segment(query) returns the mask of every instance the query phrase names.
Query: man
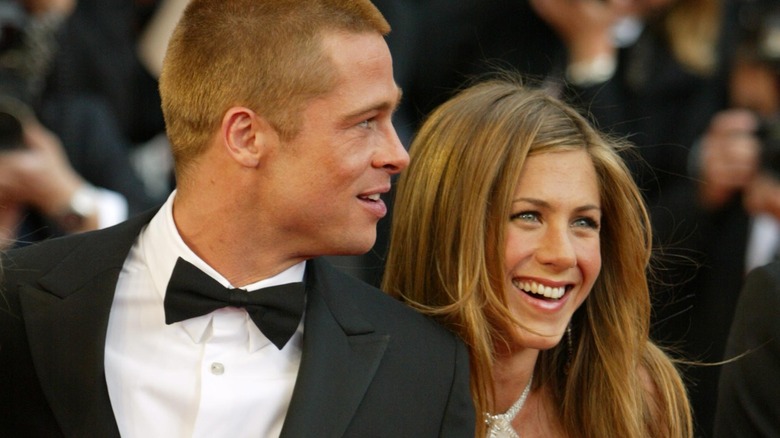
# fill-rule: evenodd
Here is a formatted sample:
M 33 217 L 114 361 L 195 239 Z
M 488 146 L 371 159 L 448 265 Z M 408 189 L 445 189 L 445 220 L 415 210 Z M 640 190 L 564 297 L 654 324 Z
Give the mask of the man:
M 780 395 L 777 390 L 780 385 L 780 322 L 777 309 L 780 304 L 780 262 L 775 262 L 756 268 L 749 273 L 739 298 L 729 335 L 725 356 L 728 361 L 720 374 L 715 425 L 715 437 L 770 437 L 780 435 Z
M 176 166 L 177 190 L 160 209 L 106 230 L 72 236 L 6 253 L 0 307 L 0 436 L 244 436 L 321 437 L 474 436 L 474 414 L 468 387 L 468 357 L 462 344 L 449 332 L 372 288 L 334 269 L 316 257 L 328 254 L 358 254 L 372 248 L 377 222 L 387 210 L 379 195 L 389 190 L 391 177 L 409 164 L 390 119 L 401 95 L 393 79 L 391 58 L 383 37 L 390 29 L 381 14 L 367 0 L 234 0 L 226 1 L 192 0 L 170 40 L 160 80 L 161 98 Z

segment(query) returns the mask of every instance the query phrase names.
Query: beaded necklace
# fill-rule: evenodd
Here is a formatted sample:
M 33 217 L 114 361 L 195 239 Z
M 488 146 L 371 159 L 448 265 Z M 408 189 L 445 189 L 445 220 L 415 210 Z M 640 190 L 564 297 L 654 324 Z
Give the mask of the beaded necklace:
M 514 403 L 505 413 L 493 415 L 485 412 L 485 422 L 488 427 L 487 438 L 519 438 L 518 434 L 511 425 L 512 422 L 522 408 L 530 392 L 533 377 L 532 375 L 526 386 L 518 399 Z

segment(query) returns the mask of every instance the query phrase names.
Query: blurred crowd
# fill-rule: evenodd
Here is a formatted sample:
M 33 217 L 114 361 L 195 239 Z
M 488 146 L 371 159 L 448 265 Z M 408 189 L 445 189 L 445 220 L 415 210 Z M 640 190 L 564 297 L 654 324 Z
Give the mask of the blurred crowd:
M 375 0 L 393 28 L 388 40 L 394 58 L 395 78 L 403 90 L 403 101 L 394 121 L 406 145 L 428 112 L 471 81 L 500 70 L 520 71 L 530 82 L 572 102 L 609 134 L 627 138 L 637 147 L 623 152 L 650 206 L 655 246 L 652 292 L 654 300 L 653 337 L 691 365 L 684 365 L 699 436 L 712 436 L 719 366 L 711 365 L 724 360 L 725 342 L 746 272 L 775 259 L 780 243 L 780 15 L 780 2 L 771 0 Z M 156 81 L 167 29 L 186 0 L 0 0 L 0 246 L 20 245 L 61 234 L 106 226 L 160 203 L 174 189 Z M 375 285 L 380 281 L 389 225 L 387 219 L 380 224 L 377 245 L 363 257 L 333 258 L 345 269 Z
M 108 226 L 158 204 L 171 189 L 168 154 L 154 71 L 144 65 L 138 47 L 145 28 L 152 20 L 157 6 L 154 1 L 90 0 L 3 0 L 0 4 L 0 141 L 4 151 L 0 157 L 0 246 L 17 246 L 68 233 Z

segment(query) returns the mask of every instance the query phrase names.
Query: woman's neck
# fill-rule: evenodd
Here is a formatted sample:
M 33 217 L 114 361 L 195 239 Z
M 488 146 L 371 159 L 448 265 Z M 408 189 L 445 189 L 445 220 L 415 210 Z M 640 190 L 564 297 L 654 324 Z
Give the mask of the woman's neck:
M 493 382 L 496 404 L 494 408 L 496 413 L 503 413 L 516 401 L 525 388 L 532 376 L 539 353 L 539 351 L 534 349 L 522 349 L 504 353 L 499 353 L 493 368 Z

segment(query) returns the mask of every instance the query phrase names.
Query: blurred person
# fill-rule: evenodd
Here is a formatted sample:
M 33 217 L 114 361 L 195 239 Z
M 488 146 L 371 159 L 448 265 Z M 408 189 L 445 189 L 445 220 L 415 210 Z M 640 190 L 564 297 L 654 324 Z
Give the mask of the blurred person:
M 64 233 L 82 232 L 113 225 L 127 218 L 127 202 L 119 193 L 94 187 L 73 169 L 58 138 L 36 121 L 30 119 L 25 121 L 23 132 L 24 145 L 0 152 L 0 234 L 0 247 L 6 247 L 30 242 L 33 237 L 30 230 L 30 216 L 33 210 L 48 221 L 49 227 L 45 232 L 53 232 L 52 228 Z
M 36 104 L 42 123 L 61 137 L 88 128 L 71 119 L 63 122 L 60 118 L 72 111 L 84 111 L 80 108 L 70 108 L 84 99 L 97 103 L 100 121 L 110 119 L 111 129 L 101 133 L 103 143 L 110 142 L 111 153 L 127 155 L 126 160 L 143 186 L 142 190 L 154 205 L 161 203 L 174 187 L 170 149 L 164 133 L 164 125 L 159 96 L 157 78 L 142 60 L 140 44 L 146 31 L 162 8 L 162 0 L 82 0 L 71 2 L 75 5 L 69 15 L 62 20 L 53 36 L 47 69 Z M 96 135 L 85 132 L 79 137 L 79 142 L 94 141 Z M 63 143 L 69 148 L 71 142 L 63 138 Z M 95 149 L 97 145 L 84 145 L 88 149 Z M 130 199 L 131 212 L 137 211 Z
M 713 118 L 701 142 L 694 164 L 700 178 L 700 190 L 701 202 L 707 209 L 717 210 L 735 199 L 741 200 L 744 208 L 752 214 L 767 213 L 779 217 L 774 196 L 760 196 L 768 190 L 768 183 L 780 176 L 780 118 L 780 48 L 772 47 L 780 34 L 780 5 L 767 2 L 745 2 L 742 23 L 743 33 L 730 78 L 730 98 L 731 108 L 720 112 Z M 748 263 L 743 267 L 747 270 L 768 263 L 770 259 L 764 257 Z
M 370 436 L 471 437 L 475 428 L 473 406 L 468 390 L 468 352 L 460 340 L 438 324 L 369 286 L 332 268 L 320 255 L 363 253 L 374 244 L 377 223 L 386 212 L 381 196 L 389 190 L 391 177 L 406 167 L 409 159 L 390 121 L 400 97 L 385 36 L 390 25 L 368 0 L 231 1 L 191 0 L 168 45 L 160 79 L 161 97 L 176 166 L 177 188 L 162 207 L 108 229 L 55 239 L 5 253 L 0 305 L 0 434 L 23 433 L 48 436 Z
M 393 296 L 434 317 L 459 334 L 470 348 L 472 393 L 481 423 L 477 437 L 543 436 L 598 437 L 691 437 L 692 420 L 683 382 L 670 358 L 649 339 L 650 299 L 646 275 L 651 248 L 651 232 L 645 204 L 617 150 L 623 146 L 602 136 L 577 111 L 541 90 L 534 90 L 505 78 L 482 82 L 467 88 L 434 111 L 425 121 L 410 148 L 411 165 L 399 180 L 383 287 Z
M 47 76 L 44 93 L 46 98 L 57 99 L 74 95 L 96 96 L 103 100 L 127 144 L 132 149 L 141 146 L 164 131 L 156 71 L 150 69 L 150 62 L 143 62 L 140 45 L 149 26 L 154 23 L 155 14 L 161 9 L 162 0 L 78 0 L 76 6 L 62 26 L 56 37 L 57 49 L 53 55 L 51 68 Z
M 77 94 L 53 99 L 45 92 L 45 82 L 58 49 L 57 36 L 75 8 L 75 1 L 52 0 L 46 1 L 5 2 L 0 5 L 0 24 L 4 29 L 0 47 L 0 141 L 14 152 L 0 153 L 0 165 L 3 171 L 0 194 L 3 204 L 3 245 L 22 245 L 55 236 L 112 225 L 154 205 L 157 201 L 147 194 L 143 185 L 131 166 L 122 136 L 103 102 L 95 97 Z
M 411 120 L 413 130 L 417 129 L 426 115 L 450 97 L 471 78 L 504 67 L 521 72 L 526 76 L 541 81 L 548 77 L 557 78 L 566 61 L 566 48 L 555 32 L 533 9 L 531 2 L 508 0 L 462 0 L 455 2 L 444 0 L 428 0 L 421 3 L 417 24 L 423 31 L 414 45 L 413 62 L 404 87 L 404 104 L 401 108 L 403 116 Z
M 0 35 L 0 66 L 3 70 L 0 89 L 4 95 L 9 94 L 30 104 L 27 100 L 38 96 L 41 92 L 56 51 L 57 35 L 76 7 L 76 0 L 13 0 L 0 3 L 0 27 L 3 31 Z

